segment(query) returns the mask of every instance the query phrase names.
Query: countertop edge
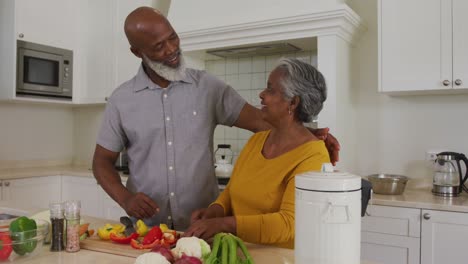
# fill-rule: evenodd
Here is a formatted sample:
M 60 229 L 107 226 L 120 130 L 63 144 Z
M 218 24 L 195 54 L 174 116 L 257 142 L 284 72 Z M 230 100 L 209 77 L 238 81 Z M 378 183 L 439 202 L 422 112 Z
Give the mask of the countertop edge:
M 28 178 L 35 177 L 58 176 L 70 176 L 83 177 L 94 178 L 94 176 L 91 168 L 83 166 L 59 166 L 55 167 L 34 167 L 26 168 L 4 169 L 0 169 L 0 180 L 8 180 Z M 122 181 L 127 181 L 128 176 L 120 172 L 120 176 Z

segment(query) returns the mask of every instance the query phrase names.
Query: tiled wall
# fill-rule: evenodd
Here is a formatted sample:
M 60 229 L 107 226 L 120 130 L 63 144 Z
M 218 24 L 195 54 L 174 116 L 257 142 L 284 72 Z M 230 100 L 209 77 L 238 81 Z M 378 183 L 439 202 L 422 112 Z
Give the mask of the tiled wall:
M 284 54 L 280 54 L 268 56 L 258 56 L 242 58 L 211 60 L 205 61 L 205 66 L 207 71 L 215 75 L 233 87 L 247 102 L 256 107 L 260 107 L 259 93 L 265 88 L 267 79 L 277 60 L 282 57 L 294 57 L 305 61 L 315 66 L 317 65 L 317 57 L 315 51 L 304 51 L 300 52 Z M 214 135 L 214 145 L 215 151 L 218 144 L 230 144 L 234 154 L 234 162 L 242 149 L 252 134 L 251 132 L 241 129 L 222 126 L 218 126 Z

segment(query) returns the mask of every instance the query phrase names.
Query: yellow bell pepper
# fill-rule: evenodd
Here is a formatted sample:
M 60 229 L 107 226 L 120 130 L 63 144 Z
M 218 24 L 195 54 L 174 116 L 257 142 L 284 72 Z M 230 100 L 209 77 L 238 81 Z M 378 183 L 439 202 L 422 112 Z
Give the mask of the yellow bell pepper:
M 148 230 L 149 230 L 147 225 L 146 225 L 141 219 L 136 222 L 136 227 L 137 227 L 136 231 L 139 235 L 140 236 L 145 236 L 147 234 Z
M 161 230 L 163 233 L 169 230 L 168 226 L 165 224 L 160 224 L 160 226 L 159 226 Z
M 124 226 L 121 224 L 114 224 L 114 225 L 106 223 L 104 226 L 98 229 L 97 233 L 101 240 L 109 240 L 110 238 L 110 234 L 112 233 L 117 234 L 121 233 L 125 230 L 125 226 Z

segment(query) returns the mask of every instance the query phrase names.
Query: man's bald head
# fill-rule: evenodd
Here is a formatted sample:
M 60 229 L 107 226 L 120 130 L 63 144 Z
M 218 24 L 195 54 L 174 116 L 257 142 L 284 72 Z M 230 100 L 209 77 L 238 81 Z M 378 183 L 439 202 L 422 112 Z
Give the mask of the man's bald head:
M 142 48 L 147 42 L 149 37 L 157 35 L 161 33 L 164 28 L 170 28 L 172 31 L 172 27 L 167 19 L 157 10 L 153 8 L 149 7 L 139 7 L 130 13 L 127 17 L 125 21 L 124 27 L 125 33 L 129 42 L 132 47 L 137 48 Z

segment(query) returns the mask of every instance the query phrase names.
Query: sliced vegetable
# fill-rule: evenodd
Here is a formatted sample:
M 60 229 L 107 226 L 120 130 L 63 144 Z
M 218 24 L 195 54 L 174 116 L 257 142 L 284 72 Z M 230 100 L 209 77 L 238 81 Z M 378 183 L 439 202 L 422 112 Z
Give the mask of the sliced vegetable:
M 88 229 L 90 224 L 89 223 L 85 223 L 85 224 L 80 225 L 79 232 L 79 236 L 82 236 Z
M 160 240 L 155 240 L 153 243 L 149 244 L 143 244 L 138 241 L 139 240 L 133 239 L 132 239 L 130 243 L 132 247 L 132 248 L 137 249 L 151 249 L 160 243 Z
M 2 232 L 0 232 L 0 261 L 3 261 L 8 259 L 11 254 L 13 250 L 12 245 L 12 241 L 8 233 Z
M 136 222 L 136 227 L 137 227 L 136 231 L 139 235 L 140 236 L 144 236 L 148 233 L 149 229 L 147 225 L 140 219 Z
M 113 224 L 115 225 L 109 224 L 105 224 L 103 227 L 99 228 L 97 232 L 99 237 L 103 240 L 109 240 L 110 238 L 110 234 L 112 233 L 116 234 L 117 233 L 121 233 L 125 230 L 125 226 L 124 226 L 121 224 Z
M 32 238 L 35 238 L 37 234 L 37 226 L 35 220 L 22 216 L 10 223 L 9 231 L 10 229 L 10 238 L 15 242 L 13 246 L 13 250 L 19 255 L 24 255 L 31 252 L 36 248 L 37 244 L 37 240 Z
M 161 230 L 158 226 L 153 226 L 144 237 L 142 243 L 145 245 L 153 243 L 156 240 L 161 240 L 163 236 L 163 232 Z
M 170 230 L 166 224 L 160 224 L 159 226 L 162 232 L 166 232 L 166 231 Z
M 117 243 L 122 244 L 129 244 L 133 238 L 134 239 L 135 239 L 139 237 L 138 233 L 134 233 L 129 236 L 125 236 L 125 235 L 121 233 L 115 234 L 117 233 L 111 233 L 110 236 L 110 240 Z

